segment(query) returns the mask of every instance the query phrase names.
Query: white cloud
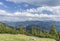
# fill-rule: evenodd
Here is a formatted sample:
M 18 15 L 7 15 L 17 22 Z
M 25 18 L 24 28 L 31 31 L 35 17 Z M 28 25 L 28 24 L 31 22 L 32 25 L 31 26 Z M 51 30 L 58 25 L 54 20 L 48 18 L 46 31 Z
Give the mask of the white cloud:
M 24 7 L 28 7 L 29 5 L 28 4 L 24 4 Z
M 7 6 L 2 2 L 0 2 L 0 6 L 5 6 L 3 7 L 8 8 L 8 6 Z
M 4 5 L 1 1 L 0 4 L 0 5 Z
M 46 6 L 44 5 L 48 6 L 46 5 L 51 6 L 55 6 L 60 5 L 60 0 L 5 0 L 8 1 L 16 3 L 26 2 L 31 4 L 41 6 Z
M 5 0 L 8 1 L 17 3 L 26 2 L 30 3 L 35 2 L 41 2 L 50 1 L 48 0 Z
M 45 20 L 60 21 L 60 12 L 59 12 L 60 11 L 60 6 L 56 6 L 56 7 L 48 7 L 48 6 L 40 7 L 35 9 L 33 8 L 33 9 L 29 9 L 24 12 L 24 11 L 23 12 L 14 12 L 14 13 L 10 13 L 4 10 L 0 10 L 0 21 L 32 21 L 33 20 L 33 21 L 45 21 Z M 46 13 L 44 14 L 44 13 L 40 13 L 39 15 L 38 13 L 33 14 L 31 12 L 42 12 L 43 10 L 47 10 L 53 12 L 54 14 L 50 14 L 50 15 L 49 14 L 46 14 Z M 3 16 L 1 16 L 2 14 Z M 4 17 L 3 17 L 4 16 Z
M 43 10 L 47 10 L 53 12 L 54 14 L 58 13 L 56 14 L 60 14 L 60 6 L 53 6 L 55 7 L 49 6 L 51 7 L 47 6 L 42 6 L 44 7 L 38 7 L 37 9 L 33 9 L 35 8 L 28 10 L 30 9 L 25 10 L 28 12 L 42 12 Z
M 27 2 L 31 1 L 30 2 L 33 0 L 5 0 L 8 1 L 16 3 Z

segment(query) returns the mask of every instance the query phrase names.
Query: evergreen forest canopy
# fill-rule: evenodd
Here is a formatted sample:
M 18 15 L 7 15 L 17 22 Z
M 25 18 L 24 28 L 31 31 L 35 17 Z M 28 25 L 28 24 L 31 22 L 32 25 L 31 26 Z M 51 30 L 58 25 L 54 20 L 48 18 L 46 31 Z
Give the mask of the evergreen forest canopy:
M 11 34 L 23 34 L 31 36 L 35 36 L 43 38 L 52 38 L 58 40 L 56 41 L 60 41 L 60 32 L 56 30 L 56 28 L 55 24 L 51 24 L 50 29 L 51 30 L 47 30 L 41 29 L 43 28 L 36 25 L 31 25 L 26 27 L 22 25 L 18 26 L 18 28 L 14 27 L 16 26 L 13 27 L 9 26 L 4 23 L 1 23 L 0 21 L 0 34 L 6 34 L 4 33 Z

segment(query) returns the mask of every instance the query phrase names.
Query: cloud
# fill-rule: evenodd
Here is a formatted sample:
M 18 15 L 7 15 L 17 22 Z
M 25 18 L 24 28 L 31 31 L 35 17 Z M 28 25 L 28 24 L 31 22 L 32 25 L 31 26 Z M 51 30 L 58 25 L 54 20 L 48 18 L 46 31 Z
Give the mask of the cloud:
M 1 1 L 0 4 L 0 5 L 4 5 Z
M 53 14 L 52 13 L 54 14 L 59 14 L 60 12 L 60 6 L 52 6 L 54 7 L 48 6 L 42 6 L 44 7 L 39 7 L 35 9 L 34 8 L 32 9 L 27 9 L 27 12 L 35 12 L 36 15 L 39 11 L 39 14 L 42 14 L 44 12 L 41 12 L 45 10 L 46 12 L 47 10 L 46 14 L 48 14 L 47 12 L 51 12 L 53 12 L 51 13 L 50 14 Z M 45 14 L 45 13 L 44 13 L 44 14 Z
M 8 6 L 7 6 L 2 2 L 0 2 L 0 6 L 5 6 L 3 7 L 8 8 Z
M 60 0 L 5 0 L 8 1 L 16 3 L 26 2 L 34 5 L 41 6 L 55 6 L 60 5 Z
M 49 21 L 50 19 L 51 21 L 60 21 L 60 6 L 54 6 L 54 7 L 51 7 L 51 6 L 43 6 L 43 7 L 39 7 L 35 9 L 33 8 L 33 9 L 27 9 L 27 10 L 20 12 L 18 11 L 13 13 L 10 13 L 4 10 L 0 10 L 0 21 L 13 21 L 14 22 L 14 21 L 47 21 L 47 20 Z M 43 13 L 42 11 L 46 10 L 52 12 L 52 13 L 49 13 L 49 14 L 48 13 Z M 53 13 L 53 14 L 52 14 Z M 4 16 L 4 17 L 3 17 Z

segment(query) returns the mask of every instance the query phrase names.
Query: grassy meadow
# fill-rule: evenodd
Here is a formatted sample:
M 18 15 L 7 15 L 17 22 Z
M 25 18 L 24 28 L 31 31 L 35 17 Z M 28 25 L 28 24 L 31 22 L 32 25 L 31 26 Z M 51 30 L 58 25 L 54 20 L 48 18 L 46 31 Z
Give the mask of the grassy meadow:
M 29 36 L 18 34 L 13 35 L 15 34 L 0 34 L 0 41 L 56 41 L 53 39 L 45 38 L 41 38 L 30 36 Z

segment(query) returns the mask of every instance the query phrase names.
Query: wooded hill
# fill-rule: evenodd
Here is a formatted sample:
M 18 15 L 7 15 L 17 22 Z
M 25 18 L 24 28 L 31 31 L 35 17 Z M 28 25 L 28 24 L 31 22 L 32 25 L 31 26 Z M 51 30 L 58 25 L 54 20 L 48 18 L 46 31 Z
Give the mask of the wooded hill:
M 13 27 L 9 26 L 4 23 L 1 23 L 0 21 L 0 33 L 3 34 L 5 33 L 10 34 L 23 34 L 31 36 L 35 36 L 43 38 L 48 38 L 57 39 L 55 40 L 60 41 L 59 38 L 60 40 L 60 32 L 57 31 L 56 28 L 55 24 L 51 24 L 50 30 L 45 30 L 41 28 L 43 27 L 39 28 L 39 26 L 35 25 L 30 25 L 29 28 L 22 25 L 18 26 L 18 28 L 14 27 L 16 26 Z

